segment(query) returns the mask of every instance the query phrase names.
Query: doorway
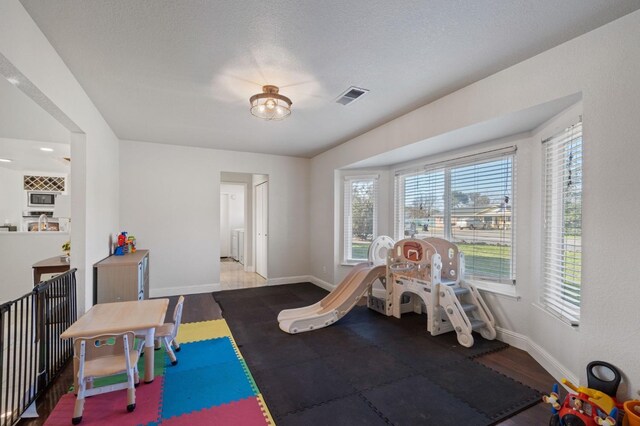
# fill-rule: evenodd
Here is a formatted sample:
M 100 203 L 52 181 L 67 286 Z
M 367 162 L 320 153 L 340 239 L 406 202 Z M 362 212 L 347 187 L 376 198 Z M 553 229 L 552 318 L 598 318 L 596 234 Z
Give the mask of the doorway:
M 256 200 L 256 182 L 263 182 L 259 175 L 247 173 L 222 172 L 220 187 L 220 235 L 219 239 L 220 249 L 220 284 L 221 290 L 255 287 L 266 285 L 266 265 L 260 264 L 260 269 L 264 274 L 257 274 L 256 251 L 257 235 L 256 212 L 255 208 Z M 266 258 L 261 248 L 261 260 Z M 261 219 L 261 229 L 265 227 Z

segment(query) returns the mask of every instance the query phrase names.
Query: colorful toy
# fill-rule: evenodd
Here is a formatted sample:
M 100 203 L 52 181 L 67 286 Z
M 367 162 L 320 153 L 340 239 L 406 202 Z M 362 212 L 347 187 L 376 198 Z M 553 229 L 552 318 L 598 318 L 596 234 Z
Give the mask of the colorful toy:
M 640 401 L 636 400 L 626 401 L 623 405 L 624 406 L 625 418 L 628 426 L 640 426 Z
M 542 399 L 543 401 L 544 402 L 550 404 L 552 407 L 552 411 L 554 414 L 559 410 L 561 409 L 561 406 L 559 402 L 558 386 L 557 382 L 556 384 L 554 384 L 552 389 L 553 389 L 550 395 L 544 395 Z
M 127 245 L 129 248 L 129 252 L 134 253 L 136 252 L 136 241 L 135 236 L 130 235 L 130 236 L 127 237 Z
M 620 404 L 616 401 L 615 397 L 621 378 L 619 371 L 612 365 L 602 361 L 590 362 L 587 368 L 588 387 L 576 386 L 566 379 L 562 379 L 562 383 L 568 388 L 576 393 L 567 395 L 563 403 L 559 404 L 558 384 L 554 384 L 552 394 L 543 396 L 543 402 L 551 404 L 552 416 L 550 420 L 550 426 L 571 426 L 575 425 L 584 426 L 596 426 L 600 425 L 613 426 L 620 423 Z M 602 367 L 609 370 L 613 373 L 613 380 L 605 380 L 597 376 L 593 370 Z
M 127 232 L 120 232 L 122 233 L 118 235 L 116 245 L 114 249 L 114 255 L 123 255 L 127 253 L 128 253 L 129 246 L 127 242 Z

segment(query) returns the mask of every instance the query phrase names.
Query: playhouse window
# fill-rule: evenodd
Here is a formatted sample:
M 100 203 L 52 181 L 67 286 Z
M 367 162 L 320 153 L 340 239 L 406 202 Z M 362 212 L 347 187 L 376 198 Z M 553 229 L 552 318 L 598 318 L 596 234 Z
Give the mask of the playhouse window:
M 582 221 L 582 124 L 578 123 L 564 130 L 557 135 L 543 141 L 544 180 L 543 197 L 544 226 L 543 233 L 543 287 L 541 295 L 541 303 L 549 310 L 573 325 L 579 325 L 580 313 L 582 241 L 581 225 Z
M 395 208 L 396 238 L 410 238 L 441 237 L 456 243 L 465 254 L 466 278 L 490 283 L 515 284 L 514 220 L 515 216 L 514 203 L 515 146 L 484 153 L 420 166 L 418 169 L 397 171 L 395 181 Z
M 377 236 L 377 216 L 378 176 L 350 176 L 345 178 L 344 191 L 344 259 L 346 263 L 360 262 L 368 259 L 368 250 L 371 243 Z

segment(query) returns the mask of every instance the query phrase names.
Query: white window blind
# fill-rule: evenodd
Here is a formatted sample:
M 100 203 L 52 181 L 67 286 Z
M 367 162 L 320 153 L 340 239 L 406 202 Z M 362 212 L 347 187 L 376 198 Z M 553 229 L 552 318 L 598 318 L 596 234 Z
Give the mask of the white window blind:
M 344 258 L 345 262 L 364 261 L 368 259 L 368 250 L 371 243 L 377 236 L 377 212 L 378 176 L 358 176 L 356 177 L 346 177 L 344 187 Z
M 420 170 L 409 170 L 396 173 L 396 203 L 395 208 L 396 238 L 423 238 L 432 236 L 445 238 L 456 243 L 465 254 L 467 278 L 511 285 L 515 282 L 514 229 L 514 198 L 515 146 L 489 152 L 426 165 Z
M 580 316 L 581 270 L 582 246 L 581 242 L 582 204 L 582 124 L 578 123 L 555 136 L 543 142 L 544 158 L 544 224 L 543 247 L 543 288 L 541 302 L 545 307 L 573 325 L 579 325 Z
M 441 169 L 428 172 L 423 171 L 404 174 L 396 178 L 396 194 L 401 195 L 396 197 L 395 211 L 396 217 L 396 238 L 403 238 L 414 237 L 418 238 L 433 237 L 444 237 L 444 173 Z

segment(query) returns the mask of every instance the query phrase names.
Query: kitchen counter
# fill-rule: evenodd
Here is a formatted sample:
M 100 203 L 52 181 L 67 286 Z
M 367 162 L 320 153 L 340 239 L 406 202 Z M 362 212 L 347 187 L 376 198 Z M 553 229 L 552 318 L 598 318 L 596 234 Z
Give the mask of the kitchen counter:
M 33 269 L 34 277 L 34 285 L 35 285 L 41 282 L 41 278 L 43 274 L 62 273 L 68 271 L 70 268 L 69 258 L 63 259 L 63 255 L 58 255 L 60 256 L 56 256 L 42 260 L 32 265 Z
M 69 235 L 69 231 L 30 231 L 32 232 L 24 231 L 10 232 L 6 232 L 2 231 L 4 232 L 0 232 L 0 238 L 4 236 L 11 235 L 9 236 L 26 235 L 59 235 L 57 236 L 64 235 Z

